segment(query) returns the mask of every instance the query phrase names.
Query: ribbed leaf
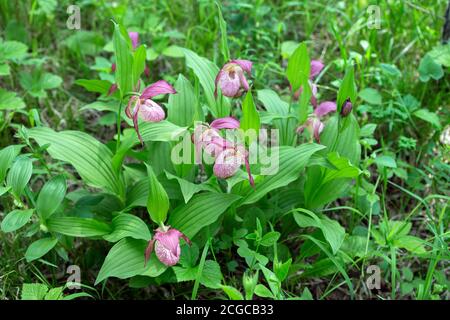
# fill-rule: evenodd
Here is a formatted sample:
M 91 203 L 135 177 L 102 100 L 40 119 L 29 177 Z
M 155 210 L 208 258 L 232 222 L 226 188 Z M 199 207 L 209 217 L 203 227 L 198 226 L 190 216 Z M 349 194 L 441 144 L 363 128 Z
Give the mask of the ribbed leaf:
M 187 49 L 183 49 L 186 59 L 186 63 L 188 67 L 192 69 L 195 74 L 198 78 L 201 85 L 203 89 L 204 93 L 208 106 L 212 113 L 215 118 L 218 118 L 228 116 L 230 112 L 230 107 L 229 100 L 224 97 L 218 98 L 217 102 L 214 96 L 215 84 L 215 79 L 220 69 L 213 63 L 207 59 L 203 57 L 198 56 L 195 52 Z
M 123 185 L 122 180 L 115 171 L 112 166 L 112 152 L 104 145 L 89 135 L 85 133 L 77 131 L 68 131 L 56 132 L 51 129 L 42 127 L 37 127 L 29 130 L 29 136 L 37 141 L 40 146 L 50 144 L 47 150 L 53 158 L 67 162 L 74 166 L 77 171 L 85 182 L 95 187 L 103 188 L 119 196 L 123 193 Z
M 142 138 L 145 141 L 177 141 L 179 136 L 186 131 L 186 127 L 181 127 L 174 124 L 168 121 L 160 121 L 162 122 L 152 123 L 150 122 L 140 123 L 139 127 Z M 137 141 L 137 135 L 136 138 Z
M 93 219 L 89 218 L 71 217 L 55 217 L 49 219 L 46 224 L 48 228 L 48 230 L 70 236 L 79 237 L 87 237 L 102 236 L 111 233 L 111 226 L 106 223 Z
M 131 51 L 131 41 L 125 29 L 118 24 L 114 24 L 113 44 L 116 60 L 116 64 L 115 77 L 117 85 L 121 92 L 122 97 L 127 93 L 132 91 L 133 79 L 133 57 Z
M 7 171 L 19 153 L 23 146 L 24 145 L 11 145 L 0 150 L 0 184 L 3 182 L 6 176 Z
M 289 58 L 288 65 L 286 72 L 287 77 L 291 85 L 292 91 L 294 92 L 298 90 L 302 84 L 307 83 L 310 73 L 310 61 L 307 49 L 306 43 L 302 42 L 296 49 Z
M 6 233 L 7 232 L 11 232 L 19 229 L 29 222 L 33 213 L 33 209 L 28 209 L 30 210 L 15 210 L 7 214 L 1 223 L 1 230 Z
M 147 203 L 147 210 L 149 214 L 151 219 L 157 224 L 161 224 L 165 222 L 167 214 L 169 207 L 169 199 L 167 194 L 165 190 L 161 184 L 158 180 L 151 167 L 146 163 L 149 182 L 149 191 Z
M 34 242 L 28 247 L 26 252 L 25 255 L 27 262 L 30 262 L 40 258 L 50 251 L 53 247 L 57 244 L 58 240 L 54 238 L 44 238 Z
M 180 74 L 174 86 L 177 92 L 177 94 L 169 96 L 168 107 L 168 120 L 173 123 L 180 126 L 188 126 L 192 125 L 194 121 L 199 121 L 203 118 L 202 111 L 195 95 L 194 89 L 189 81 L 184 76 Z
M 128 238 L 124 238 L 113 246 L 106 257 L 104 262 L 95 282 L 97 284 L 105 279 L 109 277 L 116 277 L 122 279 L 129 278 L 138 275 L 146 275 L 154 277 L 162 273 L 166 270 L 166 266 L 159 262 L 154 254 L 153 254 L 148 262 L 146 267 L 144 267 L 144 253 L 147 245 L 147 241 Z
M 66 192 L 66 181 L 64 176 L 60 175 L 54 177 L 47 182 L 42 188 L 39 194 L 36 204 L 36 210 L 40 217 L 45 220 L 51 216 L 58 208 L 64 199 Z
M 313 154 L 318 151 L 324 148 L 323 146 L 315 144 L 304 144 L 298 147 L 279 147 L 279 168 L 275 174 L 266 176 L 261 180 L 256 182 L 255 188 L 253 188 L 249 185 L 244 186 L 240 194 L 244 197 L 239 201 L 239 205 L 251 204 L 257 201 L 269 192 L 276 189 L 287 185 L 297 179 Z
M 11 187 L 12 191 L 16 196 L 20 196 L 22 194 L 23 190 L 28 183 L 31 177 L 33 168 L 32 161 L 31 159 L 25 156 L 21 156 L 16 159 L 11 168 L 8 174 L 7 179 L 7 185 Z
M 250 89 L 246 94 L 242 106 L 242 111 L 243 115 L 240 124 L 240 128 L 245 131 L 251 129 L 255 131 L 257 137 L 259 133 L 260 125 L 260 117 L 255 105 L 251 91 Z
M 138 217 L 130 214 L 122 213 L 115 217 L 112 222 L 112 232 L 104 237 L 105 240 L 112 242 L 116 242 L 126 237 L 130 237 L 136 239 L 140 239 L 144 240 L 149 241 L 151 237 L 151 234 L 146 224 Z
M 194 237 L 202 228 L 215 222 L 229 206 L 239 199 L 239 195 L 215 193 L 208 192 L 194 196 L 186 205 L 182 205 L 176 208 L 169 216 L 169 225 L 181 231 L 190 238 Z

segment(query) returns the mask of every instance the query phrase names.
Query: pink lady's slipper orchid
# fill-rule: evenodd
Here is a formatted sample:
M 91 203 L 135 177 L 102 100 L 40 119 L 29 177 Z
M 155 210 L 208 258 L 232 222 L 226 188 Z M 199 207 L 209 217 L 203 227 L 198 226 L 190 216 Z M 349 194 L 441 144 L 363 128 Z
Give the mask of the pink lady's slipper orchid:
M 153 239 L 150 240 L 145 252 L 145 265 L 150 258 L 153 248 L 157 257 L 161 262 L 167 266 L 172 266 L 178 263 L 180 256 L 181 252 L 180 243 L 180 238 L 183 238 L 188 245 L 191 245 L 191 241 L 180 231 L 169 226 L 164 226 L 157 229 L 154 235 Z
M 217 90 L 218 86 L 219 86 L 223 95 L 229 97 L 238 97 L 242 95 L 243 91 L 248 91 L 249 85 L 245 76 L 244 72 L 250 75 L 252 67 L 252 62 L 248 60 L 232 60 L 225 64 L 219 72 L 216 77 L 215 82 L 215 89 L 214 94 L 217 98 Z
M 133 120 L 134 127 L 140 141 L 143 144 L 142 138 L 139 132 L 138 121 L 139 115 L 144 121 L 151 122 L 158 122 L 164 120 L 165 116 L 165 111 L 155 102 L 151 99 L 156 96 L 164 94 L 175 94 L 176 92 L 174 88 L 170 84 L 163 80 L 159 80 L 144 89 L 140 96 L 133 96 L 131 97 L 125 110 L 126 115 Z
M 224 150 L 220 152 L 217 156 L 213 167 L 214 175 L 219 178 L 224 179 L 230 178 L 236 174 L 241 165 L 245 165 L 248 175 L 248 179 L 251 186 L 254 186 L 254 180 L 251 174 L 250 167 L 248 159 L 248 153 L 243 146 L 239 145 L 232 145 L 229 141 Z
M 327 101 L 320 103 L 314 111 L 312 115 L 308 118 L 304 124 L 297 129 L 297 133 L 302 133 L 306 129 L 313 135 L 316 142 L 320 143 L 320 135 L 324 128 L 324 124 L 322 123 L 321 118 L 331 112 L 336 111 L 336 103 L 331 101 Z

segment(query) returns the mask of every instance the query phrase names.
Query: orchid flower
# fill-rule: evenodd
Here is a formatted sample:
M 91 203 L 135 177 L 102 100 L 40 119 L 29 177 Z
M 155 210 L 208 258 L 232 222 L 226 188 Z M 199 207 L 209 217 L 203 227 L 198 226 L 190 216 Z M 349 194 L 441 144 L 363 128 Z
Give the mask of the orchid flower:
M 215 89 L 214 94 L 217 98 L 217 89 L 219 85 L 221 90 L 221 91 L 224 96 L 231 97 L 233 98 L 242 95 L 243 91 L 248 91 L 249 85 L 245 76 L 244 72 L 250 75 L 252 67 L 252 62 L 248 60 L 232 60 L 225 64 L 219 72 L 216 77 L 215 82 Z
M 219 135 L 219 129 L 237 129 L 240 125 L 239 121 L 232 117 L 225 117 L 214 120 L 210 125 L 200 125 L 196 127 L 193 137 L 193 141 L 196 149 L 196 155 L 201 155 L 201 149 L 204 149 L 206 153 L 215 158 L 215 161 L 213 169 L 215 175 L 219 178 L 227 179 L 235 174 L 241 165 L 245 164 L 246 169 L 248 173 L 250 185 L 254 186 L 254 180 L 251 174 L 248 158 L 248 153 L 243 145 L 237 145 Z M 201 159 L 197 159 L 197 163 L 201 163 Z
M 344 117 L 348 116 L 351 113 L 352 109 L 352 104 L 348 99 L 344 104 L 341 110 L 341 115 Z
M 163 80 L 159 80 L 144 89 L 140 96 L 132 96 L 129 100 L 125 112 L 128 117 L 133 120 L 134 127 L 140 141 L 143 144 L 142 138 L 139 132 L 138 123 L 139 114 L 143 120 L 149 122 L 158 122 L 164 120 L 165 116 L 165 111 L 157 103 L 152 100 L 153 97 L 164 94 L 175 94 L 176 91 L 170 84 Z
M 320 143 L 320 135 L 324 128 L 324 124 L 320 119 L 329 113 L 336 111 L 336 103 L 331 101 L 327 101 L 320 103 L 314 111 L 312 115 L 308 118 L 304 124 L 297 128 L 297 133 L 302 133 L 306 129 L 313 135 L 316 142 Z
M 147 247 L 145 251 L 145 266 L 149 259 L 154 248 L 157 257 L 161 262 L 167 266 L 172 266 L 177 264 L 180 258 L 181 251 L 180 244 L 180 238 L 183 238 L 188 245 L 191 245 L 191 242 L 188 237 L 178 230 L 170 227 L 171 226 L 163 226 L 155 230 L 154 238 L 150 240 Z

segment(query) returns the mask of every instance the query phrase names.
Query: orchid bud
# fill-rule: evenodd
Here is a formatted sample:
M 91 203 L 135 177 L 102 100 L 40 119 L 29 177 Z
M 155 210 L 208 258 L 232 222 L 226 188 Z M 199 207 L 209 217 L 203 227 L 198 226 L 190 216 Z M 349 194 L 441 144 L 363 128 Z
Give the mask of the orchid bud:
M 230 62 L 225 64 L 219 72 L 215 80 L 215 91 L 214 93 L 217 97 L 217 87 L 219 86 L 223 95 L 229 97 L 239 97 L 243 91 L 248 91 L 249 85 L 245 76 L 244 73 L 251 74 L 252 62 L 247 60 L 231 60 Z
M 182 233 L 176 229 L 170 228 L 170 226 L 162 227 L 157 229 L 153 238 L 149 243 L 145 253 L 145 262 L 147 262 L 154 248 L 156 256 L 161 262 L 167 266 L 172 266 L 178 263 L 180 256 L 181 252 L 180 243 L 180 238 L 182 238 L 191 246 L 191 241 Z
M 341 115 L 344 117 L 348 116 L 351 113 L 352 109 L 352 104 L 348 99 L 343 106 L 341 110 Z
M 132 45 L 133 49 L 136 49 L 139 43 L 139 36 L 138 32 L 129 32 L 128 34 L 130 38 Z

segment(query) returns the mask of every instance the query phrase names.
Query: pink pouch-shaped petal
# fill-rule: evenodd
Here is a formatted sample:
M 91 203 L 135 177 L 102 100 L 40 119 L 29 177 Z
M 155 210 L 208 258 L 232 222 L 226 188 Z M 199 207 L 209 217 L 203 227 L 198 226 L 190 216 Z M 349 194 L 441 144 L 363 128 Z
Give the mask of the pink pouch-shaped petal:
M 336 103 L 332 101 L 327 101 L 320 103 L 318 107 L 314 110 L 314 114 L 319 117 L 321 117 L 328 114 L 328 113 L 336 111 Z
M 184 235 L 176 229 L 170 229 L 166 231 L 157 231 L 154 236 L 155 244 L 155 252 L 159 260 L 163 263 L 168 266 L 172 266 L 178 263 L 180 256 L 181 252 L 180 243 L 180 238 Z
M 131 40 L 132 45 L 133 49 L 136 49 L 139 43 L 139 36 L 138 32 L 129 32 L 128 34 Z
M 315 138 L 316 142 L 320 143 L 320 135 L 324 128 L 324 124 L 317 118 L 316 118 L 314 119 L 313 120 L 312 125 L 314 140 Z
M 175 94 L 176 90 L 167 82 L 163 80 L 160 80 L 156 82 L 145 88 L 140 97 L 142 99 L 150 99 L 156 96 L 163 94 Z
M 241 81 L 236 73 L 237 72 L 232 73 L 224 72 L 222 72 L 218 82 L 219 85 L 223 95 L 229 97 L 233 98 L 234 97 L 239 96 L 239 92 L 241 85 Z
M 142 106 L 141 104 L 140 110 L 140 114 L 143 120 L 149 122 L 159 122 L 165 119 L 165 111 L 162 109 L 163 108 L 153 101 L 149 99 L 148 98 Z
M 215 176 L 219 178 L 226 179 L 232 176 L 237 172 L 239 168 L 243 163 L 243 159 L 242 155 L 238 154 L 235 149 L 226 149 L 219 154 L 216 159 L 213 169 Z
M 240 122 L 236 119 L 232 117 L 223 117 L 225 118 L 220 118 L 216 119 L 210 124 L 211 128 L 218 130 L 221 129 L 234 129 L 239 128 L 240 124 Z
M 313 78 L 320 74 L 320 73 L 324 67 L 324 64 L 319 60 L 313 60 L 311 61 L 310 78 Z

